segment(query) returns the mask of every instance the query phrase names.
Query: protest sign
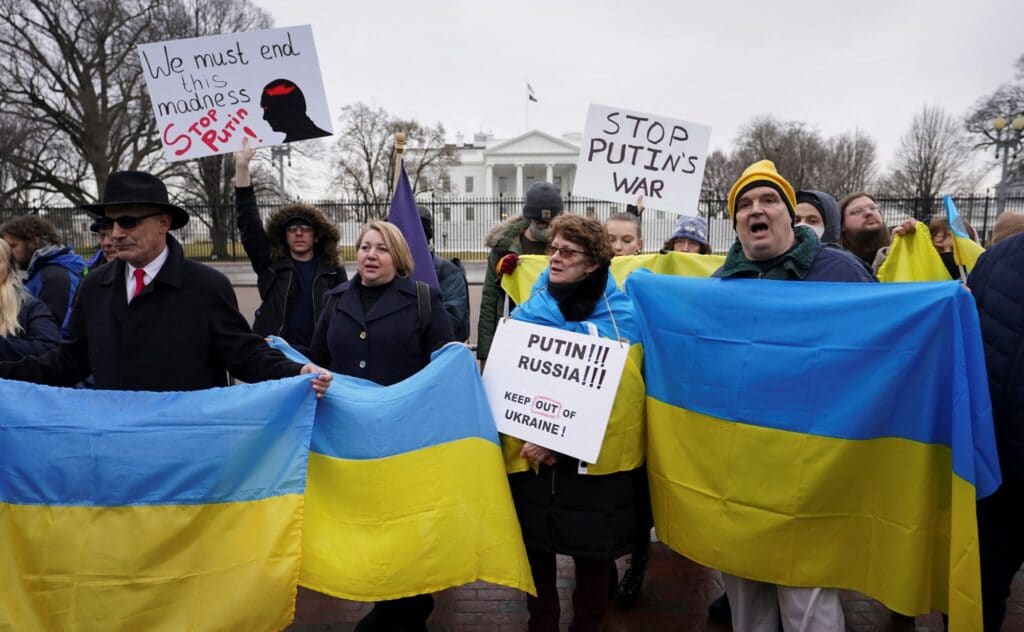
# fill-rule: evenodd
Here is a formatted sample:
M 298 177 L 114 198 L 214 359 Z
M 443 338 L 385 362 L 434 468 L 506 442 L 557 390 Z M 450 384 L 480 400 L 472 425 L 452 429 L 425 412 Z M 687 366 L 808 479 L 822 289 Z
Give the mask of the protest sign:
M 667 117 L 593 104 L 589 108 L 572 194 L 633 204 L 638 195 L 644 195 L 647 207 L 683 214 L 696 214 L 697 207 L 710 139 L 710 127 Z
M 311 27 L 301 26 L 152 43 L 139 46 L 140 59 L 167 159 L 175 161 L 233 152 L 239 148 L 245 136 L 254 147 L 265 146 L 331 135 L 332 128 Z
M 630 345 L 616 341 L 513 320 L 500 321 L 482 378 L 498 431 L 591 463 L 597 460 Z

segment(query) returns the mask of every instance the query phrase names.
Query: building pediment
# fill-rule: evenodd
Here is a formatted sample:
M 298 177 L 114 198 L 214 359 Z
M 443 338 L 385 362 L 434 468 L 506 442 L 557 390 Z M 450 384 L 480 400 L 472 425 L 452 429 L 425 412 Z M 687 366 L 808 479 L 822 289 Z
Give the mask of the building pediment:
M 579 152 L 579 147 L 571 142 L 550 135 L 538 130 L 532 130 L 517 137 L 503 141 L 485 149 L 484 154 L 485 158 L 493 158 L 532 155 L 565 156 L 571 156 L 574 161 Z

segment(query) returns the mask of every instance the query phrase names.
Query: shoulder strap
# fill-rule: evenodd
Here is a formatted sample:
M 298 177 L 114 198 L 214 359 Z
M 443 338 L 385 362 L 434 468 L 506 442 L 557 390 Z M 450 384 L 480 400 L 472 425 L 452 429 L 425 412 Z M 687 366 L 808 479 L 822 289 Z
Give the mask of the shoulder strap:
M 417 295 L 418 311 L 418 321 L 421 340 L 421 347 L 423 346 L 432 323 L 432 319 L 430 295 L 430 285 L 420 281 L 415 281 Z

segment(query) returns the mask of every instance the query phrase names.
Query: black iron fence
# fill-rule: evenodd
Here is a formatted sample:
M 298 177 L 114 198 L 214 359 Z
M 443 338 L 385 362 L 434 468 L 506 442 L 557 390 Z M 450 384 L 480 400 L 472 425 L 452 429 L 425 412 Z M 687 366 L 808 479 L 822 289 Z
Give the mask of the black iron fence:
M 444 257 L 458 256 L 468 260 L 486 258 L 487 248 L 485 242 L 487 234 L 503 221 L 521 214 L 522 200 L 518 198 L 435 197 L 417 201 L 433 213 L 435 226 L 434 235 L 435 249 Z M 175 232 L 190 257 L 203 260 L 246 260 L 233 219 L 233 206 L 219 207 L 192 205 L 187 207 L 193 217 L 188 225 Z M 34 213 L 45 217 L 57 227 L 65 241 L 83 255 L 90 255 L 96 248 L 96 237 L 88 231 L 92 219 L 88 214 L 74 207 L 45 206 L 41 207 L 0 209 L 0 223 L 16 215 Z M 366 221 L 386 216 L 388 205 L 327 200 L 314 202 L 340 229 L 345 258 L 351 260 L 358 231 Z M 989 242 L 997 207 L 997 198 L 993 196 L 955 196 L 954 200 L 961 214 L 975 227 L 983 244 Z M 708 221 L 710 241 L 715 252 L 725 252 L 735 239 L 724 199 L 701 199 L 697 211 Z M 932 214 L 942 212 L 941 199 L 879 198 L 886 222 L 893 226 L 909 216 L 926 221 Z M 672 233 L 678 216 L 674 213 L 649 209 L 644 213 L 642 224 L 645 252 L 656 251 Z M 565 200 L 566 211 L 605 220 L 612 214 L 624 210 L 623 204 L 570 197 Z M 1006 210 L 1024 213 L 1024 196 L 1006 199 Z M 264 218 L 285 203 L 261 201 L 260 208 Z

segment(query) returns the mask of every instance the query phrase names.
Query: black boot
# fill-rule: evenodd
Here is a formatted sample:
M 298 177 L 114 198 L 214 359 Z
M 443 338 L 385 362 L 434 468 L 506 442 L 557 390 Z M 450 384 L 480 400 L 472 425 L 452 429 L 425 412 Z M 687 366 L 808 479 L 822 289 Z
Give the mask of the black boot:
M 645 546 L 633 553 L 628 563 L 629 565 L 615 591 L 614 598 L 621 609 L 630 609 L 640 596 L 650 552 L 649 541 Z

